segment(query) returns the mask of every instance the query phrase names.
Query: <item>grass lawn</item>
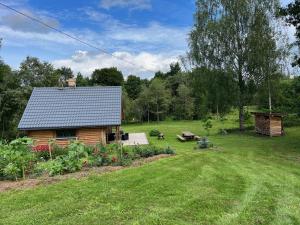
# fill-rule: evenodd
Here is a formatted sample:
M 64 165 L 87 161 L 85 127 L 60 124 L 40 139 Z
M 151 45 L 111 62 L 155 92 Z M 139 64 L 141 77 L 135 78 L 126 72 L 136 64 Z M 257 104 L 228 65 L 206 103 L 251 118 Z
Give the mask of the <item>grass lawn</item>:
M 217 136 L 217 128 L 237 126 L 236 122 L 215 123 L 210 138 L 218 150 L 198 151 L 194 149 L 195 143 L 181 143 L 177 141 L 175 136 L 185 130 L 191 131 L 200 135 L 205 135 L 201 122 L 166 122 L 158 124 L 125 126 L 124 130 L 132 132 L 148 132 L 153 128 L 157 128 L 165 134 L 167 140 L 161 141 L 150 137 L 150 142 L 163 147 L 170 146 L 177 150 L 177 156 L 150 163 L 138 168 L 131 168 L 103 175 L 94 175 L 82 180 L 69 180 L 58 183 L 29 190 L 5 192 L 0 194 L 0 224 L 113 224 L 214 224 L 276 224 L 280 225 L 289 224 L 300 224 L 300 127 L 287 129 L 287 136 L 278 138 L 269 138 L 257 136 L 251 132 L 243 134 L 231 134 L 227 136 Z

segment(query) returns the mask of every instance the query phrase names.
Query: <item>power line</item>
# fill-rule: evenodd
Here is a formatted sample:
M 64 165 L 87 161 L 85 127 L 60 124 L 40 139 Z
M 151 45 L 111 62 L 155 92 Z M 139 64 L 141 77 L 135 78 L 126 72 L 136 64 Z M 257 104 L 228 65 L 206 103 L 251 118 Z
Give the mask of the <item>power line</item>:
M 0 5 L 8 9 L 13 11 L 18 14 L 23 16 L 39 24 L 57 32 L 83 44 L 91 48 L 93 48 L 97 50 L 113 57 L 121 61 L 123 61 L 130 65 L 139 67 L 149 72 L 156 72 L 137 65 L 129 61 L 117 56 L 112 54 L 104 49 L 97 47 L 97 46 L 85 41 L 78 38 L 52 26 L 46 23 L 39 19 L 24 13 L 12 7 L 7 5 L 0 2 Z

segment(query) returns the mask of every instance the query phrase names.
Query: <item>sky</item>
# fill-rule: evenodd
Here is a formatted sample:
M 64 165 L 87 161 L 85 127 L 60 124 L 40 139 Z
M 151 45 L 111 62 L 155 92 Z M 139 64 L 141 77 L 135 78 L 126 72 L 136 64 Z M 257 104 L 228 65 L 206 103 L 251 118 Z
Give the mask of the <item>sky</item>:
M 0 56 L 4 61 L 17 70 L 20 64 L 27 56 L 37 57 L 44 61 L 50 62 L 57 68 L 62 66 L 71 67 L 75 73 L 80 72 L 85 76 L 90 76 L 95 68 L 116 67 L 123 72 L 125 76 L 132 74 L 138 75 L 144 78 L 151 77 L 158 70 L 165 72 L 169 69 L 170 63 L 178 61 L 180 56 L 184 56 L 188 49 L 188 35 L 193 25 L 193 16 L 195 9 L 195 0 L 66 0 L 0 0 L 1 2 L 17 9 L 26 14 L 40 19 L 44 22 L 54 27 L 94 45 L 101 49 L 105 50 L 108 54 L 87 46 L 40 25 L 0 6 L 0 37 L 3 38 Z M 281 0 L 284 5 L 292 0 Z M 294 31 L 289 30 L 291 38 Z

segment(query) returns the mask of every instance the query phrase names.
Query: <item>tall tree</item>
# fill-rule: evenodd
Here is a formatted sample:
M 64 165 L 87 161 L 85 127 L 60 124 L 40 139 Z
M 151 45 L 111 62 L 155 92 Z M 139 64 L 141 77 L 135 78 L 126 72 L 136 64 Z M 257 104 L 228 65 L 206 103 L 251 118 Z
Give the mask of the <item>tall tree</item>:
M 129 97 L 130 98 L 134 100 L 137 99 L 142 89 L 142 82 L 140 78 L 136 76 L 132 75 L 129 75 L 127 79 L 124 86 L 125 86 L 126 91 Z
M 295 0 L 295 1 L 289 4 L 288 5 L 286 8 L 281 9 L 281 15 L 286 18 L 286 22 L 291 25 L 295 27 L 296 31 L 296 33 L 295 35 L 297 39 L 296 43 L 298 46 L 299 49 L 300 47 L 300 0 Z M 295 55 L 295 60 L 293 64 L 293 66 L 300 66 L 300 56 Z
M 41 87 L 45 86 L 49 87 L 54 86 L 58 86 L 59 75 L 54 69 L 53 65 L 47 62 L 41 62 L 38 58 L 32 57 L 28 57 L 21 63 L 20 67 L 19 74 L 23 86 L 36 87 Z
M 216 69 L 224 69 L 233 73 L 238 83 L 238 100 L 239 112 L 240 130 L 244 130 L 244 118 L 245 94 L 246 86 L 249 81 L 250 73 L 248 69 L 248 54 L 252 51 L 251 47 L 248 43 L 248 38 L 252 30 L 252 26 L 257 16 L 257 11 L 260 10 L 271 17 L 273 16 L 279 4 L 277 0 L 197 0 L 196 5 L 195 24 L 190 36 L 190 52 L 189 56 L 195 66 Z M 259 39 L 260 35 L 255 38 Z
M 80 73 L 78 73 L 76 77 L 76 84 L 78 87 L 87 86 L 89 85 L 90 81 L 89 77 L 82 77 L 84 76 Z
M 12 71 L 10 67 L 2 62 L 0 62 L 0 127 L 0 139 L 6 139 L 15 138 L 17 134 L 17 125 L 19 121 L 25 107 L 26 103 L 31 92 L 31 88 L 23 87 L 20 86 L 20 79 L 17 73 Z
M 248 45 L 251 50 L 248 54 L 248 68 L 251 78 L 257 82 L 257 86 L 259 90 L 267 93 L 268 105 L 269 111 L 272 112 L 272 93 L 276 93 L 275 92 L 272 87 L 276 86 L 279 82 L 280 77 L 281 73 L 278 73 L 279 65 L 278 60 L 284 52 L 277 48 L 276 41 L 276 33 L 272 29 L 268 17 L 265 12 L 258 8 L 255 13 L 256 14 L 253 22 L 251 25 L 251 30 L 248 37 Z
M 124 82 L 124 80 L 122 72 L 118 71 L 117 68 L 113 67 L 111 68 L 96 69 L 93 73 L 92 76 L 92 83 L 97 85 L 110 86 L 122 86 Z
M 180 84 L 177 90 L 178 95 L 174 99 L 173 104 L 175 107 L 175 108 L 174 112 L 177 119 L 182 120 L 182 119 L 187 120 L 193 119 L 194 109 L 194 100 L 191 96 L 191 89 L 185 85 L 184 84 Z
M 56 70 L 57 74 L 58 72 L 59 77 L 59 81 L 62 86 L 68 85 L 67 84 L 67 80 L 71 78 L 74 78 L 74 75 L 72 69 L 67 67 L 62 67 Z
M 151 112 L 156 115 L 157 122 L 158 120 L 159 122 L 162 117 L 168 110 L 170 103 L 171 97 L 170 92 L 166 87 L 163 81 L 159 79 L 153 79 L 149 87 L 150 96 L 147 97 L 150 99 L 151 105 L 150 103 Z
M 145 85 L 143 85 L 142 88 L 142 90 L 138 98 L 134 101 L 133 108 L 135 113 L 141 122 L 145 117 L 148 123 L 150 122 L 150 118 L 151 102 L 152 101 L 151 96 L 151 92 L 150 88 Z

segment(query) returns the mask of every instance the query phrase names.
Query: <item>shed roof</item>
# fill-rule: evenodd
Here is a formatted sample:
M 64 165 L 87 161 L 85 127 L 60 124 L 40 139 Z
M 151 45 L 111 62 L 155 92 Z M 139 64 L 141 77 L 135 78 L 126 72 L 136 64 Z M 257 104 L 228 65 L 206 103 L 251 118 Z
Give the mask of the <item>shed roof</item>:
M 279 117 L 283 117 L 283 114 L 279 113 L 275 113 L 261 112 L 252 112 L 252 114 L 259 116 L 266 116 Z
M 76 88 L 34 88 L 34 89 L 28 103 L 18 127 L 21 131 L 22 130 L 60 129 L 69 128 L 92 127 L 95 127 L 121 124 L 121 98 L 122 92 L 121 87 L 78 87 Z

